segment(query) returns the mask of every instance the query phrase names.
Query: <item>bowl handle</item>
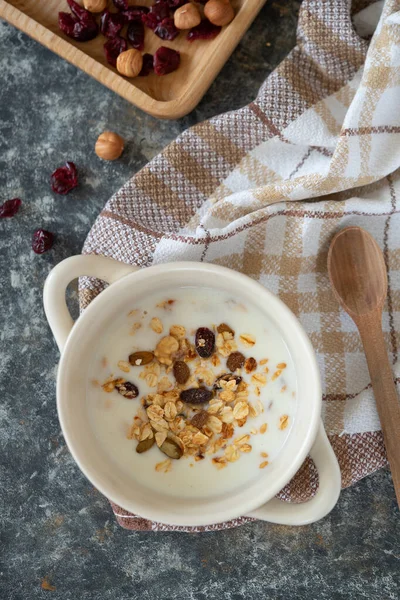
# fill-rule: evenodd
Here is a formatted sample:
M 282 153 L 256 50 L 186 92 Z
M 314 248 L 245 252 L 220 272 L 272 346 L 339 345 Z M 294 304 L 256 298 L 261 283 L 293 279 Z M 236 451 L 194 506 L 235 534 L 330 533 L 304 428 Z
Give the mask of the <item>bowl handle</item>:
M 255 518 L 284 525 L 304 525 L 315 522 L 327 515 L 337 503 L 341 488 L 341 475 L 338 463 L 325 431 L 322 421 L 321 421 L 315 441 L 310 452 L 310 456 L 314 462 L 319 474 L 319 486 L 315 496 L 308 501 L 300 504 L 296 503 L 291 503 L 274 498 L 248 515 Z
M 92 255 L 78 255 L 66 259 L 53 268 L 46 280 L 43 295 L 45 313 L 54 336 L 61 353 L 74 323 L 67 306 L 65 296 L 66 288 L 71 281 L 82 276 L 91 276 L 105 281 L 110 284 L 125 276 L 137 271 L 139 267 L 131 266 L 102 256 Z

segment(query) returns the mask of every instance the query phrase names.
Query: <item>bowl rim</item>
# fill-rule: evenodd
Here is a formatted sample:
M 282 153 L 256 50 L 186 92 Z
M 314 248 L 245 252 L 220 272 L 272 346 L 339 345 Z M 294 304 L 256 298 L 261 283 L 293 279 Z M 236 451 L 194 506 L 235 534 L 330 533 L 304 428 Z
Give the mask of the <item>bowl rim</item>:
M 190 262 L 175 262 L 154 265 L 132 273 L 115 282 L 99 294 L 84 311 L 76 322 L 68 338 L 61 357 L 57 377 L 57 407 L 60 424 L 67 445 L 77 465 L 90 482 L 105 496 L 115 504 L 128 511 L 139 515 L 143 518 L 171 525 L 186 526 L 205 526 L 233 519 L 249 513 L 262 505 L 277 494 L 293 477 L 304 461 L 316 437 L 320 419 L 322 402 L 320 376 L 315 353 L 310 341 L 299 320 L 279 298 L 258 282 L 243 274 L 228 268 L 210 263 Z M 128 288 L 133 280 L 135 285 L 144 284 L 155 276 L 171 271 L 183 273 L 188 270 L 206 273 L 213 273 L 222 277 L 234 279 L 236 283 L 250 286 L 256 294 L 260 294 L 272 304 L 273 308 L 279 310 L 289 325 L 296 333 L 301 344 L 307 355 L 307 366 L 312 383 L 310 409 L 308 428 L 299 448 L 291 463 L 278 478 L 267 486 L 267 491 L 255 497 L 250 496 L 238 506 L 229 504 L 222 510 L 213 514 L 200 514 L 194 518 L 189 515 L 170 515 L 167 510 L 162 514 L 143 504 L 141 505 L 134 499 L 128 499 L 106 483 L 101 476 L 81 455 L 73 440 L 68 424 L 68 381 L 71 359 L 74 349 L 90 319 L 101 312 L 103 306 L 108 305 L 113 296 Z M 261 470 L 258 480 L 262 481 L 264 474 Z M 271 310 L 264 312 L 271 319 Z

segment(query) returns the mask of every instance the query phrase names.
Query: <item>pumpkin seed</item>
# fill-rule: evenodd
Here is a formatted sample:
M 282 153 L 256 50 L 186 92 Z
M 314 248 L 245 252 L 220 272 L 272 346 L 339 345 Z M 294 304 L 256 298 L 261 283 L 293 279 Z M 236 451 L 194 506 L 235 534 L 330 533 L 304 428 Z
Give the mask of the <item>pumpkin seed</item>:
M 180 442 L 179 438 L 169 436 L 163 443 L 160 447 L 160 450 L 169 457 L 173 459 L 181 459 L 184 450 L 182 442 Z
M 152 438 L 148 438 L 138 443 L 136 447 L 136 452 L 138 453 L 142 453 L 148 450 L 154 445 L 155 441 L 154 435 Z

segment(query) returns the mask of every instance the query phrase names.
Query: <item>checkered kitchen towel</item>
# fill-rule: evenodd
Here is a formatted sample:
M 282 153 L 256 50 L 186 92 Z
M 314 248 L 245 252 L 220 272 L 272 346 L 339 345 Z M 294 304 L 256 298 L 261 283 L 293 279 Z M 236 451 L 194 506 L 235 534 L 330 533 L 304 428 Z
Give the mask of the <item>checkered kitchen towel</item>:
M 340 309 L 330 289 L 326 267 L 327 249 L 335 231 L 347 225 L 360 225 L 372 233 L 383 250 L 389 277 L 389 292 L 383 320 L 386 343 L 394 364 L 396 380 L 400 384 L 399 344 L 400 340 L 400 149 L 400 0 L 381 2 L 341 0 L 304 0 L 301 6 L 297 46 L 262 86 L 256 100 L 241 110 L 221 115 L 189 129 L 137 174 L 107 204 L 91 230 L 83 250 L 141 266 L 177 260 L 209 261 L 239 270 L 258 281 L 281 298 L 300 319 L 316 350 L 323 383 L 323 420 L 341 467 L 344 488 L 386 464 L 385 452 L 366 363 L 359 336 L 351 319 Z M 304 501 L 314 493 L 319 481 L 310 460 L 281 493 L 282 499 Z M 119 524 L 130 529 L 172 529 L 127 513 L 113 505 Z M 100 283 L 86 278 L 81 285 L 82 308 L 101 290 Z M 244 518 L 205 529 L 220 529 L 244 523 L 250 519 Z

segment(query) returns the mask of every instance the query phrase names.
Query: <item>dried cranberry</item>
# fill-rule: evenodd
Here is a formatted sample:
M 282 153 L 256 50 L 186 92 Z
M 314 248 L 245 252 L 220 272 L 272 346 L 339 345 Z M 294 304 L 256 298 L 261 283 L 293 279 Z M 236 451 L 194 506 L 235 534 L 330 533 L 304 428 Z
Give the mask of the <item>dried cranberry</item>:
M 169 5 L 172 10 L 175 10 L 180 7 L 187 3 L 187 0 L 167 0 Z
M 165 75 L 170 73 L 174 71 L 179 67 L 180 61 L 180 53 L 172 49 L 162 46 L 154 53 L 154 70 L 157 75 Z
M 160 21 L 168 17 L 170 12 L 169 5 L 167 0 L 156 0 L 156 2 L 151 6 L 150 11 L 150 12 L 156 15 Z
M 164 19 L 159 23 L 154 32 L 157 36 L 164 40 L 172 41 L 178 36 L 179 30 L 175 27 L 174 20 L 169 17 Z
M 7 218 L 12 217 L 18 212 L 22 202 L 19 198 L 16 198 L 5 201 L 3 205 L 0 206 L 0 218 Z
M 119 54 L 127 50 L 128 46 L 127 41 L 123 38 L 119 36 L 109 39 L 104 45 L 104 49 L 107 62 L 114 67 L 116 67 L 117 57 L 118 59 Z
M 66 162 L 64 166 L 59 168 L 55 170 L 51 176 L 51 185 L 54 192 L 63 195 L 67 194 L 78 185 L 78 176 L 76 167 L 73 162 Z
M 138 20 L 140 21 L 143 14 L 147 14 L 149 12 L 149 8 L 145 6 L 133 6 L 125 10 L 121 13 L 123 16 L 126 22 L 130 22 L 134 20 Z
M 215 342 L 215 335 L 211 330 L 206 327 L 201 327 L 197 329 L 195 336 L 195 344 L 196 350 L 200 357 L 205 358 L 209 358 L 212 354 L 214 350 Z
M 209 21 L 205 19 L 206 20 L 202 20 L 200 24 L 190 30 L 187 35 L 186 39 L 191 42 L 200 39 L 212 39 L 216 37 L 221 31 L 221 27 L 213 24 Z
M 98 33 L 98 25 L 93 15 L 88 11 L 83 8 L 73 0 L 67 0 L 69 6 L 73 14 L 63 12 L 59 12 L 59 18 L 58 20 L 60 29 L 68 36 L 79 41 L 88 41 L 96 37 Z
M 143 56 L 143 64 L 142 69 L 139 74 L 139 76 L 146 76 L 150 74 L 154 69 L 153 64 L 153 55 L 146 53 Z
M 115 6 L 118 10 L 127 10 L 128 8 L 128 0 L 113 0 L 113 2 Z
M 128 40 L 135 49 L 140 50 L 144 50 L 144 40 L 145 34 L 143 22 L 134 20 L 129 23 L 127 32 L 127 36 Z
M 142 22 L 150 29 L 154 31 L 158 25 L 160 21 L 159 20 L 155 14 L 149 12 L 148 14 L 143 14 L 142 17 Z
M 33 233 L 32 246 L 33 251 L 37 254 L 42 254 L 50 249 L 53 245 L 54 239 L 54 235 L 50 232 L 46 230 L 42 229 L 38 229 Z
M 149 13 L 142 15 L 142 20 L 145 25 L 154 31 L 160 22 L 168 17 L 169 17 L 170 11 L 168 4 L 165 0 L 160 0 L 151 6 Z
M 125 23 L 125 19 L 121 14 L 117 13 L 110 13 L 110 11 L 106 9 L 102 14 L 100 21 L 100 29 L 102 34 L 106 37 L 111 38 L 115 37 L 119 34 L 123 27 Z

